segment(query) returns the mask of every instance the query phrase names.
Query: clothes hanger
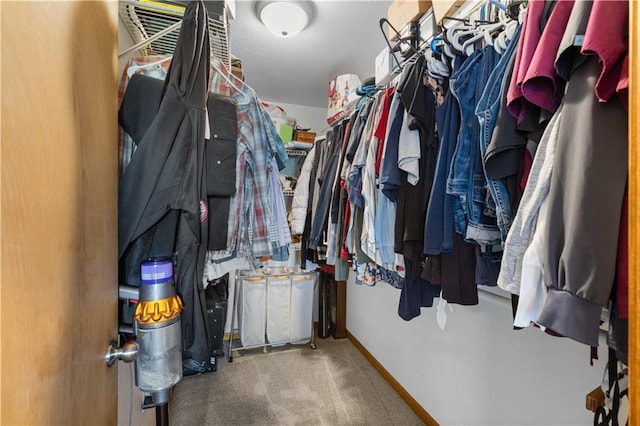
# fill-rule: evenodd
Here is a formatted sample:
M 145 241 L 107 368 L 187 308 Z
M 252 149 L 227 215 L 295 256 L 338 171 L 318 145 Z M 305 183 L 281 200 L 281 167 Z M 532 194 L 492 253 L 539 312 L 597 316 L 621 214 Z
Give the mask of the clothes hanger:
M 442 28 L 446 30 L 447 29 L 444 25 L 444 22 L 447 21 L 456 21 L 464 23 L 461 25 L 469 25 L 469 21 L 468 19 L 452 17 L 453 16 L 445 16 L 444 15 L 442 25 L 441 23 Z
M 444 63 L 441 59 L 436 57 L 433 51 L 429 52 L 425 52 L 425 57 L 427 60 L 427 71 L 432 77 L 437 78 L 447 78 L 450 74 L 450 70 L 448 65 Z
M 463 37 L 473 36 L 475 33 L 475 27 L 471 27 L 463 28 L 455 27 L 447 30 L 448 38 L 451 48 L 457 53 L 461 55 L 465 55 L 465 52 L 463 44 L 460 40 Z
M 519 20 L 520 15 L 524 9 L 525 10 L 527 9 L 522 6 L 526 6 L 528 2 L 527 0 L 517 0 L 509 2 L 506 12 L 509 17 L 514 20 Z
M 504 29 L 495 37 L 494 42 L 494 47 L 498 53 L 502 53 L 514 36 L 519 23 L 517 20 L 509 20 L 505 25 Z
M 459 50 L 468 57 L 476 49 L 473 45 L 475 42 L 481 40 L 483 36 L 481 26 L 487 24 L 495 24 L 495 21 L 479 20 L 473 20 L 470 26 L 464 27 L 457 26 L 453 28 L 454 31 L 451 36 L 452 44 L 454 48 Z
M 463 50 L 462 45 L 459 40 L 460 35 L 457 33 L 465 31 L 464 35 L 467 35 L 469 30 L 475 30 L 475 25 L 470 25 L 469 20 L 445 16 L 441 25 L 442 29 L 443 29 L 442 34 L 444 41 L 446 42 L 444 47 L 445 53 L 448 49 L 448 55 L 453 58 L 454 57 L 463 54 Z M 462 22 L 461 25 L 454 26 L 447 28 L 443 23 L 448 20 Z
M 417 36 L 402 37 L 398 30 L 385 18 L 381 18 L 379 21 L 379 27 L 391 54 L 397 65 L 399 70 L 403 70 L 404 59 L 402 62 L 396 57 L 396 52 L 401 51 L 402 46 L 407 46 L 411 56 L 419 53 L 417 46 Z M 394 32 L 397 40 L 393 47 L 387 34 L 384 30 L 383 26 L 385 23 L 389 26 L 390 30 Z
M 513 20 L 508 11 L 502 10 L 498 10 L 498 16 L 499 22 L 503 25 L 498 29 L 498 33 L 494 32 L 491 35 L 493 41 L 492 45 L 496 51 L 501 54 L 507 47 L 510 41 L 513 37 L 519 22 Z
M 435 61 L 428 65 L 427 72 L 430 76 L 437 79 L 448 78 L 450 75 L 449 69 L 443 64 L 439 61 L 435 62 Z
M 154 67 L 158 70 L 162 69 L 161 65 L 167 61 L 172 59 L 171 55 L 168 56 L 158 61 L 150 63 L 135 65 L 133 65 L 127 68 L 127 75 L 130 79 L 135 72 L 142 69 L 154 68 Z
M 449 77 L 450 73 L 450 66 L 444 51 L 446 45 L 442 36 L 437 36 L 432 38 L 429 49 L 426 50 L 424 54 L 427 62 L 428 71 L 435 77 L 439 76 L 444 77 Z
M 475 43 L 483 39 L 485 46 L 493 46 L 497 53 L 501 53 L 506 49 L 508 42 L 514 35 L 517 23 L 512 20 L 507 10 L 500 7 L 498 7 L 495 14 L 497 21 L 493 23 L 480 25 L 479 29 L 482 35 L 482 39 L 479 35 L 469 40 L 463 44 L 466 52 L 469 52 Z M 495 5 L 494 1 L 489 3 Z
M 441 61 L 451 70 L 452 74 L 456 63 L 456 58 L 462 56 L 462 52 L 455 51 L 452 46 L 450 42 L 446 41 L 446 37 L 443 44 Z
M 496 23 L 485 25 L 481 25 L 478 27 L 475 35 L 467 40 L 463 44 L 463 49 L 467 56 L 471 55 L 476 48 L 476 42 L 484 41 L 486 45 L 493 46 L 493 39 L 492 34 L 503 27 L 505 25 L 501 22 Z
M 437 43 L 443 41 L 443 38 L 438 36 L 439 37 L 433 37 L 430 43 L 430 50 L 435 57 L 439 59 L 443 53 L 439 50 L 442 48 L 442 45 Z
M 501 31 L 494 39 L 494 41 L 493 46 L 497 53 L 500 54 L 505 50 L 507 46 L 506 39 L 504 35 L 504 31 Z
M 505 29 L 507 25 L 510 21 L 510 19 L 506 12 L 498 9 L 497 20 L 495 24 L 490 24 L 484 27 L 485 40 L 487 44 L 492 45 L 496 37 Z
M 435 66 L 441 69 L 446 69 L 446 71 L 450 76 L 451 72 L 451 60 L 454 58 L 450 58 L 445 52 L 447 46 L 442 35 L 433 38 L 430 43 L 430 49 L 432 53 L 433 57 L 439 63 Z
M 244 82 L 240 80 L 234 75 L 228 71 L 225 65 L 216 58 L 212 58 L 210 62 L 210 66 L 225 80 L 228 85 L 234 89 L 241 95 L 242 101 L 237 103 L 241 105 L 247 105 L 250 101 L 250 97 L 241 89 L 234 83 L 233 79 L 238 80 L 242 85 L 247 87 Z
M 499 0 L 488 0 L 488 3 L 494 6 L 500 10 L 504 12 L 507 12 L 508 9 L 506 5 Z

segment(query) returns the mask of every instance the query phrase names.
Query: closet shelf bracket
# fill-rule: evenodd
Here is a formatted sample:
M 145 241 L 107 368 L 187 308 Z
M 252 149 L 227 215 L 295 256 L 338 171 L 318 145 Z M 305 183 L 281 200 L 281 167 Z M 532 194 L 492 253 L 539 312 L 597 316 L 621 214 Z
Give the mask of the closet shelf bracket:
M 118 54 L 119 59 L 124 56 L 133 51 L 141 49 L 146 46 L 155 41 L 175 30 L 176 30 L 180 27 L 182 22 L 179 21 L 164 29 L 145 40 L 142 41 L 134 45 Z
M 119 0 L 119 15 L 122 23 L 131 37 L 134 45 L 119 53 L 119 59 L 132 52 L 138 50 L 143 56 L 156 55 L 172 55 L 175 49 L 184 12 L 186 8 L 187 1 L 149 0 Z M 205 5 L 208 12 L 208 18 L 211 55 L 230 67 L 230 60 L 227 13 L 225 2 L 219 1 L 206 1 Z

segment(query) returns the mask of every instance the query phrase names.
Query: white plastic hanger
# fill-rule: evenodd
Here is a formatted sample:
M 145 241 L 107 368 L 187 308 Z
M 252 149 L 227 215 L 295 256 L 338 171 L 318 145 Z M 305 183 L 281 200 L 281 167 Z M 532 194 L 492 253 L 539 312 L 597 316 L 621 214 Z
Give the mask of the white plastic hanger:
M 211 63 L 211 67 L 225 80 L 228 85 L 234 89 L 240 94 L 242 98 L 242 102 L 238 103 L 244 105 L 249 103 L 250 99 L 248 95 L 234 83 L 233 79 L 238 80 L 243 86 L 245 83 L 240 81 L 237 77 L 227 70 L 223 63 L 219 65 L 219 60 L 212 58 Z
M 441 77 L 448 78 L 450 74 L 450 69 L 444 57 L 444 53 L 437 47 L 446 45 L 443 41 L 442 37 L 435 37 L 431 42 L 429 48 L 425 50 L 424 55 L 427 61 L 427 70 L 430 75 L 435 78 L 439 78 Z M 433 50 L 435 48 L 437 52 Z
M 450 76 L 449 68 L 441 60 L 436 58 L 430 50 L 429 51 L 430 53 L 425 52 L 425 56 L 427 60 L 427 70 L 430 75 L 435 78 L 446 78 Z
M 499 0 L 487 0 L 483 3 L 495 7 L 498 13 L 497 16 L 497 22 L 482 23 L 478 28 L 477 34 L 463 43 L 466 55 L 470 55 L 476 48 L 476 43 L 483 42 L 483 46 L 493 46 L 499 54 L 503 49 L 502 45 L 495 46 L 495 39 L 505 27 L 510 19 L 507 13 L 507 7 Z
M 512 21 L 514 20 L 508 22 L 505 26 L 504 30 L 495 38 L 494 43 L 494 47 L 499 54 L 505 49 L 515 34 L 518 25 L 518 21 Z
M 515 34 L 519 23 L 518 21 L 512 20 L 513 21 L 509 21 L 505 27 L 504 33 L 506 34 L 507 40 L 511 40 Z
M 476 42 L 483 40 L 485 43 L 485 45 L 492 46 L 494 45 L 494 39 L 493 35 L 498 31 L 504 28 L 506 23 L 505 21 L 500 21 L 496 23 L 486 24 L 480 25 L 478 28 L 478 34 L 466 41 L 463 45 L 465 52 L 468 56 L 475 50 L 475 46 Z
M 464 24 L 464 25 L 457 26 L 446 29 L 445 38 L 448 42 L 452 50 L 464 53 L 464 49 L 460 39 L 470 34 L 475 34 L 476 27 L 473 25 Z
M 466 56 L 470 56 L 477 48 L 476 43 L 484 39 L 484 35 L 482 31 L 478 30 L 473 36 L 465 41 L 462 45 L 462 50 Z
M 467 29 L 458 31 L 453 33 L 451 37 L 452 46 L 466 56 L 469 56 L 469 52 L 465 50 L 464 44 L 466 41 L 461 43 L 461 39 L 470 36 L 473 38 L 478 34 L 476 28 L 472 29 Z
M 168 56 L 155 62 L 137 65 L 132 65 L 127 68 L 127 75 L 130 79 L 135 72 L 142 69 L 154 68 L 158 70 L 162 69 L 162 64 L 166 62 L 171 60 L 172 56 Z
M 494 40 L 493 46 L 497 53 L 501 54 L 506 48 L 507 46 L 505 35 L 504 31 L 500 33 L 499 33 Z
M 444 47 L 443 48 L 443 56 L 446 56 L 452 60 L 456 58 L 458 56 L 449 43 L 445 43 Z

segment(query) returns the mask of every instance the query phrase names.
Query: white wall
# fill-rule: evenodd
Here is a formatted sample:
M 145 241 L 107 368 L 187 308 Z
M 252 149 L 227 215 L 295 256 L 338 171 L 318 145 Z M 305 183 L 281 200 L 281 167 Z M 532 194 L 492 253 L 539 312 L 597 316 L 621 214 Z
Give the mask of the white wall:
M 585 408 L 585 395 L 601 383 L 607 353 L 603 335 L 600 342 L 599 359 L 592 368 L 589 363 L 590 352 L 589 348 L 568 339 L 549 336 L 536 329 L 513 331 L 511 324 L 511 306 L 509 300 L 480 290 L 480 303 L 476 306 L 453 306 L 453 312 L 449 312 L 445 332 L 437 327 L 435 308 L 423 308 L 420 316 L 408 322 L 401 319 L 397 314 L 400 291 L 384 283 L 371 287 L 356 285 L 351 276 L 347 284 L 347 328 L 435 420 L 444 425 L 588 425 L 593 423 L 593 414 Z
M 309 127 L 312 131 L 319 132 L 326 128 L 328 124 L 326 120 L 327 114 L 327 109 L 323 108 L 313 107 L 294 104 L 289 104 L 274 100 L 262 100 L 267 103 L 279 105 L 280 107 L 284 108 L 288 116 L 296 118 L 297 122 L 300 127 Z

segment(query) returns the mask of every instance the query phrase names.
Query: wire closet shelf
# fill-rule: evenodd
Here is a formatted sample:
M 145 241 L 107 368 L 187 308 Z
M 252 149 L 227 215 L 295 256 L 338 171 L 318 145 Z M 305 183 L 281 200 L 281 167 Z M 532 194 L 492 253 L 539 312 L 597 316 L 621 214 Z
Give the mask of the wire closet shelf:
M 134 41 L 134 45 L 119 54 L 119 58 L 137 49 L 142 56 L 158 55 L 173 55 L 178 38 L 183 15 L 186 6 L 180 2 L 143 0 L 119 0 L 119 15 L 128 32 Z M 231 64 L 229 50 L 228 23 L 224 2 L 218 1 L 214 2 L 209 1 L 204 3 L 208 9 L 211 56 L 220 60 L 230 68 Z

